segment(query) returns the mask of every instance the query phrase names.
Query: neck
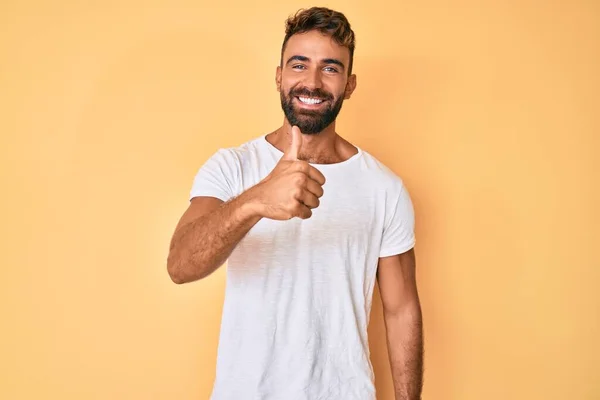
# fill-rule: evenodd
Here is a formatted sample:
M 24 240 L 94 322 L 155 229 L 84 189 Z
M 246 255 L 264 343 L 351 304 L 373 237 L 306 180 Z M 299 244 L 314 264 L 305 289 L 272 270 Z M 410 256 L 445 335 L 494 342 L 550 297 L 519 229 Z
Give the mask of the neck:
M 299 155 L 299 159 L 309 162 L 326 164 L 343 161 L 343 157 L 340 154 L 340 138 L 335 130 L 335 120 L 321 132 L 314 134 L 302 134 L 302 146 Z M 281 151 L 285 152 L 291 144 L 291 131 L 292 127 L 286 117 L 282 126 L 270 135 L 270 142 Z

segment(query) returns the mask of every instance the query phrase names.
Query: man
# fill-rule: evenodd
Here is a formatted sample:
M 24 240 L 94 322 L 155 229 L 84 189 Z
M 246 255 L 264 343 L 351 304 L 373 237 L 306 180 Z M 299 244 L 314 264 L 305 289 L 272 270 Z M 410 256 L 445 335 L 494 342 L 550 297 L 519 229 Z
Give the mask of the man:
M 335 130 L 335 120 L 345 99 L 349 99 L 357 84 L 352 70 L 355 36 L 344 14 L 324 8 L 313 8 L 299 12 L 287 21 L 280 66 L 276 69 L 276 83 L 285 117 L 281 128 L 234 148 L 219 150 L 201 167 L 194 180 L 190 203 L 175 230 L 168 259 L 168 273 L 176 284 L 204 279 L 228 260 L 226 291 L 212 400 L 375 400 L 374 378 L 369 356 L 367 329 L 375 280 L 379 285 L 385 316 L 386 331 L 396 399 L 419 400 L 422 386 L 422 318 L 415 277 L 414 216 L 411 201 L 402 180 L 371 155 L 343 139 Z

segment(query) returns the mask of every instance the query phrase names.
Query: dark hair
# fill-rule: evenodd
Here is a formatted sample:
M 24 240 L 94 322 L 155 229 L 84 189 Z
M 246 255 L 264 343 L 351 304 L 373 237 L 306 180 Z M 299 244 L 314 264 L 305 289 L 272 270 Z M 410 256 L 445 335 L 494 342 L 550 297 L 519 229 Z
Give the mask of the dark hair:
M 336 43 L 349 49 L 350 55 L 348 74 L 352 72 L 353 57 L 355 46 L 355 35 L 351 28 L 350 24 L 346 17 L 342 13 L 323 7 L 313 7 L 309 9 L 301 9 L 286 20 L 286 24 L 285 37 L 282 45 L 281 56 L 281 66 L 283 62 L 283 55 L 287 42 L 292 35 L 317 30 L 324 34 L 328 34 L 334 39 Z

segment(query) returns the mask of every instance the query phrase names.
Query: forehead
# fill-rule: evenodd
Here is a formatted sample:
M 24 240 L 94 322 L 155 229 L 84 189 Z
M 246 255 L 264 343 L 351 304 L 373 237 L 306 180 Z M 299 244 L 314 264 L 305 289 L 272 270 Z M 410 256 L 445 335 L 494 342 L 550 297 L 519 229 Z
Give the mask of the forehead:
M 338 59 L 348 65 L 349 57 L 349 49 L 335 42 L 332 37 L 315 30 L 304 33 L 295 34 L 288 39 L 283 55 L 284 64 L 289 57 L 296 55 L 306 56 L 314 60 L 329 58 L 333 58 Z

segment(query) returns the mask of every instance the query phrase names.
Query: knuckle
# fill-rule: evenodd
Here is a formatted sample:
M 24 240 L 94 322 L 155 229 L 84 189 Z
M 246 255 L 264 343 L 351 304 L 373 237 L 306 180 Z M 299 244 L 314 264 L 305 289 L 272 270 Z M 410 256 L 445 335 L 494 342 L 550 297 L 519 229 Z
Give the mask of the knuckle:
M 295 200 L 292 200 L 288 205 L 288 210 L 293 213 L 297 213 L 298 209 L 299 209 L 300 205 L 299 201 Z
M 308 178 L 305 174 L 301 173 L 297 173 L 295 177 L 295 182 L 297 185 L 304 186 L 306 183 Z
M 297 167 L 299 171 L 307 173 L 309 171 L 310 167 L 310 165 L 305 161 L 297 161 Z
M 300 216 L 304 214 L 304 212 L 303 208 L 301 204 L 298 203 L 294 206 L 293 213 L 296 216 Z

